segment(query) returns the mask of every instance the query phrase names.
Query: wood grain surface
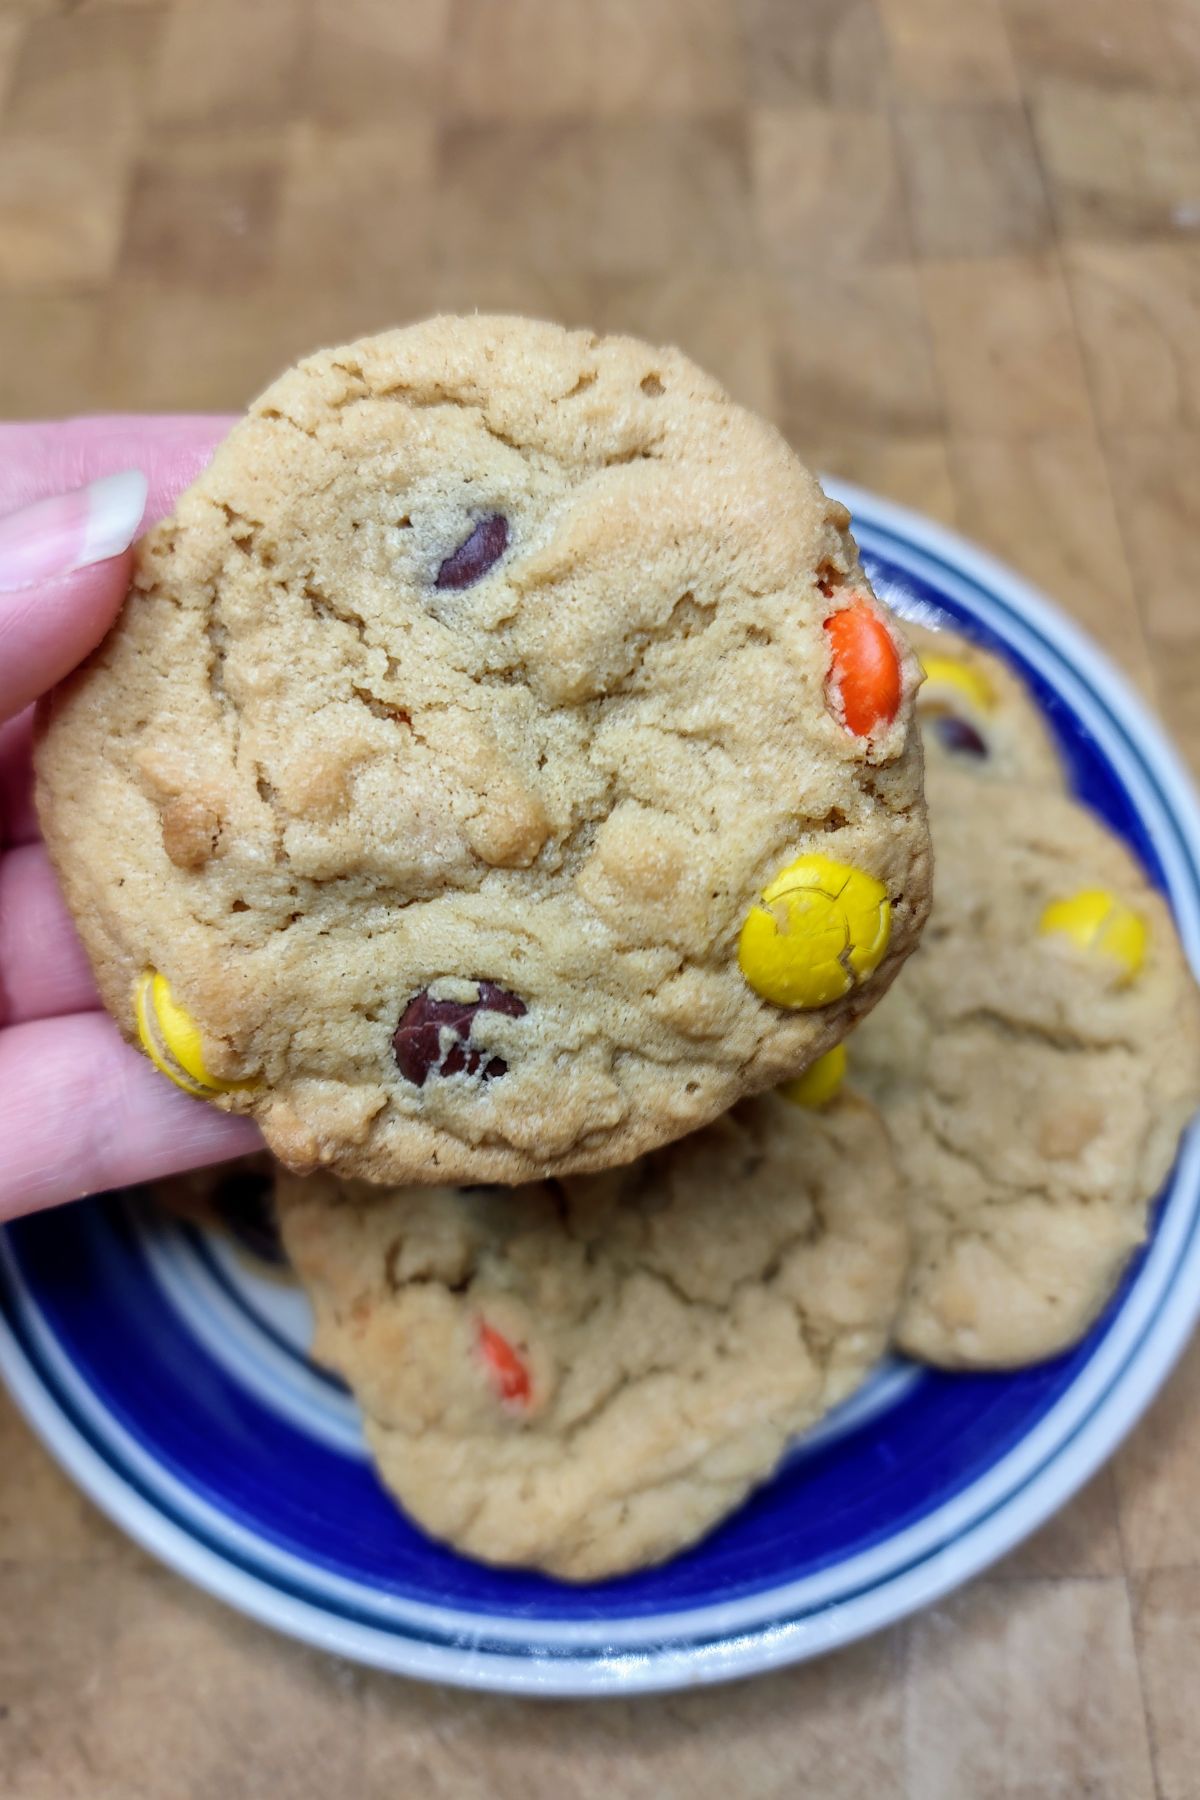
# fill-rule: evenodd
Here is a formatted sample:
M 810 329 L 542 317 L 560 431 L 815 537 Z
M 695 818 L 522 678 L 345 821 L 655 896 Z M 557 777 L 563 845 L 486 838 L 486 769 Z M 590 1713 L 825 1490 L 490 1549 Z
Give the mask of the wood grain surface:
M 1200 753 L 1200 0 L 0 0 L 0 415 L 237 408 L 300 351 L 439 309 L 512 308 L 678 342 L 781 426 L 807 458 L 956 524 L 1048 588 L 1099 638 L 1161 709 L 1195 765 Z M 355 1670 L 269 1636 L 163 1573 L 98 1518 L 0 1405 L 0 1793 L 4 1800 L 394 1800 L 517 1800 L 818 1795 L 829 1800 L 1187 1800 L 1200 1780 L 1200 1345 L 1123 1452 L 1063 1515 L 982 1581 L 911 1623 L 822 1662 L 724 1690 L 606 1705 L 531 1704 L 432 1690 Z

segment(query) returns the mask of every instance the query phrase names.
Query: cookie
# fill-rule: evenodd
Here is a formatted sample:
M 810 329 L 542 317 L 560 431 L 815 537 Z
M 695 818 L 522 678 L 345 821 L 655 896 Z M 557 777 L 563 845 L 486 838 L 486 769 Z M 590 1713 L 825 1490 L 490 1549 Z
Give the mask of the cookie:
M 936 781 L 944 769 L 971 773 L 980 779 L 1018 781 L 1062 790 L 1064 784 L 1062 764 L 1041 713 L 1018 675 L 1003 659 L 949 628 L 934 629 L 904 620 L 904 631 L 921 662 L 924 678 L 917 701 L 928 772 Z
M 519 1187 L 379 1190 L 321 1175 L 281 1178 L 278 1199 L 284 1242 L 315 1304 L 315 1354 L 346 1378 L 363 1409 L 367 1439 L 385 1483 L 424 1530 L 487 1562 L 540 1568 L 570 1580 L 593 1580 L 662 1560 L 705 1534 L 772 1471 L 791 1439 L 852 1391 L 883 1352 L 904 1281 L 908 1242 L 894 1163 L 878 1114 L 861 1099 L 844 1095 L 817 1112 L 772 1095 L 747 1101 L 705 1130 L 620 1170 Z
M 898 1150 L 915 1238 L 913 1272 L 898 1326 L 898 1342 L 912 1356 L 950 1368 L 1012 1367 L 1052 1355 L 1076 1342 L 1097 1316 L 1146 1231 L 1148 1206 L 1168 1172 L 1182 1128 L 1200 1100 L 1200 1023 L 1195 986 L 1162 896 L 1150 888 L 1128 851 L 1085 809 L 1061 794 L 996 782 L 981 810 L 973 777 L 944 777 L 930 791 L 938 879 L 934 907 L 921 947 L 884 1003 L 856 1034 L 849 1048 L 849 1069 L 880 1105 Z
M 678 352 L 512 319 L 442 319 L 311 357 L 262 396 L 170 518 L 139 544 L 131 601 L 97 654 L 61 691 L 37 753 L 42 827 L 109 1008 L 127 1035 L 185 1090 L 258 1119 L 270 1146 L 286 1162 L 385 1181 L 516 1180 L 623 1162 L 805 1068 L 884 990 L 916 940 L 928 901 L 928 847 L 912 701 L 917 665 L 868 591 L 843 507 L 827 499 L 772 427 L 742 410 Z

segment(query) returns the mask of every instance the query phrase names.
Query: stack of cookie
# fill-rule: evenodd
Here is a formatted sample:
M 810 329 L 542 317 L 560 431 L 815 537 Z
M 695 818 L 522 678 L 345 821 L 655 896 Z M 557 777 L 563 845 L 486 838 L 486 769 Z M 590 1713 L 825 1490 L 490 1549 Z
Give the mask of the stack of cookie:
M 676 352 L 514 320 L 441 320 L 314 357 L 269 389 L 138 555 L 134 593 L 115 631 L 59 697 L 38 752 L 43 827 L 110 1011 L 168 1078 L 208 1103 L 255 1116 L 275 1157 L 283 1242 L 315 1305 L 315 1351 L 352 1385 L 382 1477 L 425 1529 L 480 1557 L 588 1580 L 662 1559 L 701 1535 L 771 1473 L 789 1442 L 860 1383 L 895 1337 L 915 1354 L 966 1365 L 1043 1355 L 1082 1329 L 1116 1278 L 1200 1081 L 1194 998 L 1165 912 L 1120 850 L 1058 791 L 1054 757 L 1008 675 L 965 646 L 925 643 L 931 806 L 942 862 L 929 932 L 930 854 L 916 713 L 920 665 L 863 574 L 848 522 L 783 443 Z

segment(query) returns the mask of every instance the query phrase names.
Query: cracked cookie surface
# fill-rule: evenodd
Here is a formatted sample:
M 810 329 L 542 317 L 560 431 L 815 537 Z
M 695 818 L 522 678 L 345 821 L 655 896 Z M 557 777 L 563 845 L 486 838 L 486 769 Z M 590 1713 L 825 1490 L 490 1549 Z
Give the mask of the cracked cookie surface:
M 254 1117 L 283 1161 L 382 1181 L 515 1180 L 620 1162 L 705 1123 L 737 1099 L 794 1075 L 831 1046 L 886 987 L 918 935 L 928 900 L 928 846 L 912 700 L 917 668 L 866 587 L 844 509 L 827 499 L 772 427 L 743 411 L 678 352 L 511 319 L 442 319 L 311 357 L 267 390 L 164 522 L 139 544 L 130 603 L 99 651 L 60 692 L 37 755 L 43 829 L 110 1012 L 154 1057 L 187 1090 Z M 890 901 L 890 940 L 877 968 L 846 976 L 850 991 L 815 1010 L 773 1004 L 751 988 L 737 961 L 741 925 L 778 870 L 814 850 L 880 881 Z M 869 666 L 839 670 L 827 620 L 855 607 L 849 654 Z
M 1062 794 L 1002 782 L 989 789 L 985 808 L 973 777 L 943 773 L 929 787 L 937 872 L 934 907 L 921 945 L 892 992 L 849 1043 L 850 1072 L 878 1102 L 897 1147 L 914 1233 L 913 1272 L 896 1334 L 902 1349 L 946 1367 L 1013 1367 L 1057 1353 L 1081 1337 L 1113 1291 L 1128 1258 L 1145 1236 L 1148 1205 L 1168 1172 L 1181 1130 L 1200 1100 L 1200 1023 L 1196 989 L 1165 902 L 1148 884 L 1129 852 L 1085 809 Z
M 541 1568 L 570 1579 L 595 1579 L 663 1559 L 708 1531 L 774 1469 L 789 1441 L 855 1388 L 883 1352 L 906 1274 L 908 1239 L 892 1153 L 876 1111 L 849 1093 L 815 1113 L 772 1095 L 746 1101 L 702 1132 L 618 1170 L 513 1188 L 379 1190 L 325 1175 L 280 1177 L 277 1201 L 285 1245 L 315 1304 L 314 1354 L 346 1378 L 363 1410 L 368 1440 L 385 1483 L 424 1529 L 485 1561 Z

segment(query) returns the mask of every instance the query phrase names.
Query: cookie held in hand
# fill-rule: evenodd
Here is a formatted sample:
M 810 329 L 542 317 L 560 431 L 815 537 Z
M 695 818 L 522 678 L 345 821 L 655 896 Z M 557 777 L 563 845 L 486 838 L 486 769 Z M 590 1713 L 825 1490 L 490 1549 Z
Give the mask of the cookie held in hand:
M 268 389 L 166 520 L 138 545 L 133 592 L 116 628 L 58 696 L 37 755 L 44 832 L 110 1012 L 167 1077 L 216 1106 L 253 1115 L 284 1162 L 382 1181 L 518 1180 L 620 1163 L 705 1123 L 744 1095 L 796 1077 L 881 995 L 916 941 L 928 902 L 929 861 L 913 703 L 918 667 L 865 580 L 843 507 L 829 500 L 772 427 L 742 410 L 678 352 L 513 319 L 441 319 L 312 357 Z M 859 947 L 860 918 L 831 922 L 807 972 L 797 906 L 763 900 L 781 874 L 814 857 L 847 871 L 882 927 Z M 738 948 L 767 915 L 771 911 L 774 975 L 760 981 Z

